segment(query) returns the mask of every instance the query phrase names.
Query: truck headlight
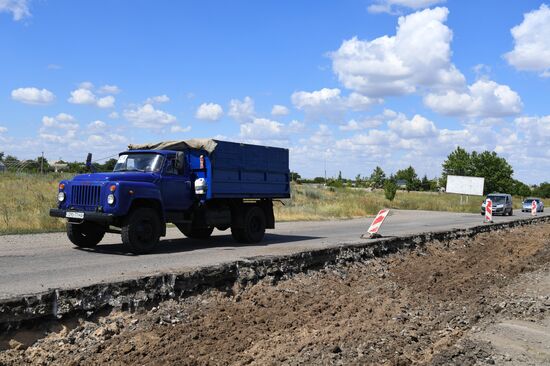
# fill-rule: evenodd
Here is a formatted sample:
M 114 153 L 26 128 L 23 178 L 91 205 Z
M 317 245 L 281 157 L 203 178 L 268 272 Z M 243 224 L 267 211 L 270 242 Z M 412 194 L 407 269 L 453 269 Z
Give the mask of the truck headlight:
M 207 188 L 207 184 L 205 179 L 203 178 L 197 178 L 199 179 L 195 180 L 195 193 L 199 195 L 206 194 Z
M 115 202 L 115 196 L 113 194 L 109 194 L 107 197 L 107 202 L 109 205 L 113 205 Z
M 60 202 L 64 202 L 66 197 L 65 193 L 63 192 L 59 192 L 57 196 L 57 200 Z

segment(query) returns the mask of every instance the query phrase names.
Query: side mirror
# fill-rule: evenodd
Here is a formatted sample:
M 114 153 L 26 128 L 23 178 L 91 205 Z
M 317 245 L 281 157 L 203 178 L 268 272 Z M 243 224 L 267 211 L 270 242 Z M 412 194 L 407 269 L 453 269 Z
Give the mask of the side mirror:
M 184 152 L 176 152 L 175 167 L 178 170 L 180 170 L 184 168 Z
M 91 167 L 92 157 L 92 153 L 88 153 L 87 155 L 86 162 L 86 167 L 90 168 Z

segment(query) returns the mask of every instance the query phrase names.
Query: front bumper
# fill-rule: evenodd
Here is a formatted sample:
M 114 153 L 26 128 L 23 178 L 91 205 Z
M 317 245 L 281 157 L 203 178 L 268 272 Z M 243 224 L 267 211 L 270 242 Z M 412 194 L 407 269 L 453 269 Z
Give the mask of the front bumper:
M 88 212 L 84 211 L 84 218 L 81 220 L 102 223 L 109 223 L 113 222 L 115 217 L 111 214 L 98 212 Z M 74 210 L 54 209 L 50 209 L 50 216 L 53 217 L 66 218 L 66 212 Z M 73 211 L 76 212 L 83 212 L 81 211 Z
M 492 214 L 495 215 L 504 215 L 506 211 L 505 212 L 505 208 L 493 208 Z M 485 209 L 486 208 L 482 207 L 480 212 L 482 213 L 480 214 L 485 214 Z

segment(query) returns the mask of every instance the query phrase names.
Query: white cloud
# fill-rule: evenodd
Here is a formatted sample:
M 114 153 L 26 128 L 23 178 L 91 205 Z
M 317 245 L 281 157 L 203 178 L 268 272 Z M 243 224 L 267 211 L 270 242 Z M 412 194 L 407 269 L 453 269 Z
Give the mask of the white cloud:
M 292 120 L 288 125 L 288 129 L 289 133 L 298 133 L 303 132 L 303 131 L 305 128 L 305 123 L 301 122 L 297 120 Z
M 11 91 L 11 95 L 12 99 L 26 104 L 42 105 L 51 103 L 55 99 L 55 95 L 50 91 L 46 89 L 40 89 L 33 87 L 28 87 L 24 88 L 19 88 Z
M 238 100 L 236 99 L 232 99 L 229 104 L 229 108 L 228 115 L 240 123 L 246 123 L 251 122 L 254 118 L 255 114 L 254 103 L 253 99 L 248 96 L 246 96 L 243 101 Z
M 398 135 L 404 138 L 422 138 L 435 136 L 437 134 L 437 130 L 435 124 L 431 121 L 420 115 L 415 115 L 412 119 L 408 120 L 405 118 L 397 118 L 388 122 L 388 127 Z
M 0 12 L 5 12 L 12 13 L 13 20 L 18 21 L 26 17 L 30 17 L 31 15 L 29 8 L 29 0 L 0 0 Z
M 401 8 L 399 7 L 414 9 L 420 9 L 430 7 L 437 4 L 445 2 L 447 0 L 378 0 L 373 4 L 368 7 L 368 11 L 372 13 L 386 13 L 395 14 L 396 12 L 395 8 Z
M 80 127 L 73 116 L 65 113 L 61 113 L 54 117 L 43 116 L 42 121 L 42 125 L 39 131 L 39 136 L 43 141 L 53 143 L 66 143 L 70 140 L 76 138 L 76 132 Z
M 522 23 L 512 28 L 511 32 L 514 39 L 514 49 L 510 52 L 504 55 L 505 59 L 513 66 L 519 70 L 534 71 L 541 72 L 541 76 L 546 77 L 550 77 L 550 9 L 546 4 L 542 4 L 539 9 L 528 13 L 524 14 L 524 19 Z
M 73 104 L 90 105 L 95 105 L 100 108 L 114 108 L 115 99 L 113 96 L 109 95 L 98 99 L 91 89 L 94 85 L 89 82 L 83 82 L 78 89 L 71 91 L 71 96 L 68 100 L 68 102 Z
M 490 80 L 481 79 L 469 86 L 467 91 L 461 92 L 450 90 L 441 94 L 429 94 L 425 96 L 424 101 L 425 105 L 437 112 L 446 115 L 466 117 L 498 117 L 519 114 L 522 109 L 522 102 L 520 96 L 507 85 L 502 85 Z
M 6 127 L 0 126 L 0 133 L 6 133 L 8 130 Z
M 419 87 L 438 88 L 453 88 L 463 86 L 465 81 L 464 77 L 451 62 L 451 48 L 452 32 L 445 24 L 449 11 L 445 8 L 435 8 L 421 11 L 399 18 L 395 36 L 382 36 L 371 41 L 365 40 L 360 40 L 356 37 L 344 41 L 339 49 L 331 54 L 333 70 L 342 84 L 347 88 L 372 97 L 409 94 L 415 92 Z
M 155 109 L 152 104 L 145 104 L 142 106 L 138 107 L 135 109 L 125 110 L 123 113 L 125 118 L 132 123 L 135 127 L 144 128 L 154 129 L 158 129 L 176 122 L 176 117 L 168 113 L 158 109 Z
M 240 137 L 248 139 L 254 139 L 261 140 L 270 139 L 275 140 L 283 138 L 283 139 L 287 138 L 287 131 L 284 124 L 271 120 L 263 118 L 255 118 L 251 123 L 247 123 L 241 124 L 240 129 Z
M 397 117 L 399 115 L 391 109 L 385 109 L 382 113 L 375 116 L 371 116 L 358 120 L 353 119 L 349 120 L 346 124 L 339 127 L 340 131 L 355 131 L 378 127 L 382 125 L 386 120 Z
M 175 125 L 171 127 L 170 131 L 174 133 L 185 133 L 191 131 L 192 127 L 190 126 L 183 127 L 178 125 Z
M 272 109 L 271 114 L 274 116 L 284 116 L 289 114 L 289 110 L 286 106 L 282 105 L 274 105 Z
M 85 143 L 86 146 L 90 146 L 92 149 L 111 147 L 114 145 L 125 145 L 128 141 L 126 137 L 118 134 L 112 133 L 95 133 L 89 135 L 86 140 Z
M 117 94 L 121 92 L 120 88 L 118 86 L 114 85 L 110 85 L 106 84 L 99 88 L 97 91 L 100 94 Z
M 366 110 L 374 104 L 380 102 L 380 100 L 366 97 L 357 93 L 352 93 L 346 97 L 341 96 L 341 90 L 337 88 L 330 89 L 324 87 L 323 89 L 311 92 L 302 91 L 294 92 L 291 97 L 292 102 L 297 109 L 303 110 L 308 114 L 314 117 L 324 117 L 328 119 L 341 119 L 348 110 L 357 111 Z
M 69 103 L 76 104 L 95 104 L 96 102 L 96 98 L 93 92 L 86 88 L 80 88 L 75 90 L 71 92 L 71 96 L 68 100 Z
M 164 95 L 155 96 L 147 98 L 148 99 L 144 102 L 147 104 L 157 104 L 166 103 L 170 101 L 170 99 L 167 95 L 163 94 Z
M 115 111 L 111 112 L 108 116 L 109 118 L 114 119 L 118 119 L 119 117 L 119 113 Z
M 218 104 L 214 103 L 202 103 L 198 108 L 195 114 L 195 118 L 201 120 L 216 121 L 220 119 L 223 115 L 223 111 L 222 107 Z
M 320 124 L 318 130 L 310 137 L 310 141 L 315 144 L 326 144 L 330 143 L 333 137 L 333 133 L 332 132 L 328 126 L 324 124 Z
M 85 89 L 92 90 L 94 88 L 94 84 L 93 83 L 88 81 L 84 81 L 79 84 L 79 88 L 81 89 Z
M 110 96 L 103 97 L 98 99 L 97 102 L 97 106 L 100 108 L 112 108 L 114 107 L 115 99 L 114 97 L 109 95 Z
M 107 125 L 105 122 L 98 120 L 92 122 L 87 126 L 89 130 L 94 131 L 100 131 L 104 130 L 107 126 Z

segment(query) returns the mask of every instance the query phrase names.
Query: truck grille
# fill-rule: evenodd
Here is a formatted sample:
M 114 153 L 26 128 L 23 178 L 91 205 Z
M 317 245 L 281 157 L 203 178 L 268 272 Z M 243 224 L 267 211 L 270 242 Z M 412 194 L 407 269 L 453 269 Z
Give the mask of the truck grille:
M 71 198 L 72 204 L 76 205 L 87 206 L 98 206 L 100 203 L 100 186 L 86 185 L 73 185 L 71 191 Z

